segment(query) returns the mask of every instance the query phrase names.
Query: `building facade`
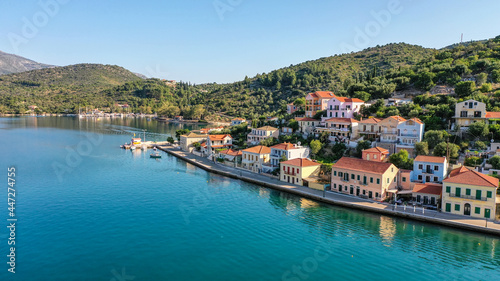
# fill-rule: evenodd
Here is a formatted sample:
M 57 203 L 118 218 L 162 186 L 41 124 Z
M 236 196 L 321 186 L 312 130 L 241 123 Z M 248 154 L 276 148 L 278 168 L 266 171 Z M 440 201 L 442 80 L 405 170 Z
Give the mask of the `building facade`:
M 324 123 L 325 125 L 321 127 L 316 127 L 315 132 L 317 136 L 321 135 L 324 132 L 328 132 L 330 142 L 335 142 L 348 143 L 349 140 L 357 138 L 357 135 L 355 135 L 357 132 L 358 121 L 354 119 L 350 118 L 331 118 L 325 120 Z
M 201 144 L 202 142 L 206 141 L 207 137 L 207 135 L 201 134 L 197 134 L 192 132 L 186 135 L 182 135 L 178 138 L 180 138 L 180 146 L 183 151 L 192 152 L 194 148 L 192 144 L 197 142 Z
M 306 158 L 298 158 L 286 161 L 280 163 L 280 180 L 285 182 L 292 183 L 298 185 L 302 185 L 304 184 L 303 180 L 309 177 L 318 175 L 320 170 L 321 164 L 310 160 Z
M 313 134 L 315 129 L 320 126 L 321 122 L 320 120 L 315 119 L 307 117 L 303 117 L 301 118 L 295 118 L 299 125 L 299 132 L 307 136 L 311 134 Z
M 259 173 L 263 171 L 263 166 L 269 163 L 271 150 L 269 147 L 260 145 L 242 150 L 242 167 L 253 172 Z
M 246 119 L 242 118 L 235 118 L 231 120 L 231 126 L 241 125 L 241 124 L 246 122 Z
M 436 183 L 441 183 L 448 173 L 448 163 L 446 157 L 429 156 L 419 155 L 414 159 L 413 168 L 412 181 L 416 182 L 425 183 L 431 182 Z
M 362 159 L 370 161 L 381 162 L 387 162 L 388 160 L 389 151 L 386 149 L 379 147 L 373 147 L 375 148 L 366 149 L 362 151 Z
M 414 147 L 416 143 L 421 142 L 423 138 L 425 125 L 420 119 L 416 118 L 412 118 L 398 124 L 397 129 L 398 134 L 397 138 L 396 151 L 398 151 L 402 149 L 406 149 L 411 155 L 413 155 Z
M 257 128 L 253 128 L 250 134 L 248 134 L 247 138 L 247 142 L 250 144 L 258 144 L 262 141 L 269 138 L 273 137 L 274 138 L 278 138 L 279 136 L 279 129 L 269 126 L 265 126 L 263 127 Z
M 340 97 L 335 96 L 329 100 L 327 104 L 327 117 L 323 118 L 325 120 L 329 118 L 354 118 L 358 114 L 360 110 L 362 105 L 364 105 L 364 101 L 356 98 L 352 98 Z
M 432 206 L 436 207 L 440 204 L 441 200 L 442 188 L 442 184 L 432 183 L 416 183 L 413 188 L 412 197 L 413 197 L 413 201 L 417 203 L 426 206 Z
M 214 154 L 216 149 L 225 148 L 229 148 L 233 145 L 232 143 L 232 139 L 231 135 L 225 134 L 221 135 L 209 135 L 207 139 L 207 151 L 208 155 L 212 155 Z
M 314 117 L 317 112 L 326 110 L 328 106 L 328 101 L 334 97 L 336 96 L 332 93 L 334 92 L 322 91 L 317 91 L 313 93 L 309 93 L 306 97 L 306 106 L 305 104 L 306 110 L 305 109 L 306 113 L 305 112 L 306 117 L 310 117 L 310 118 Z
M 285 161 L 300 158 L 305 158 L 309 157 L 309 148 L 300 146 L 295 144 L 288 143 L 284 143 L 278 144 L 270 147 L 271 151 L 270 156 L 270 165 L 274 168 L 278 168 L 281 160 L 284 159 Z

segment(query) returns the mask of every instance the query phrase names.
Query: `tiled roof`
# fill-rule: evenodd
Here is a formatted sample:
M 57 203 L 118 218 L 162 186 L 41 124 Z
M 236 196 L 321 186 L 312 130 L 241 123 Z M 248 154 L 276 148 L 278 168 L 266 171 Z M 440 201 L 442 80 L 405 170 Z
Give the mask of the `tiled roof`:
M 322 98 L 331 98 L 335 97 L 335 94 L 333 92 L 325 91 L 317 91 L 312 94 L 315 94 L 317 97 Z
M 390 119 L 395 119 L 396 121 L 401 122 L 407 121 L 406 119 L 400 116 L 390 116 L 388 117 L 387 118 L 387 119 L 392 118 Z
M 375 148 L 372 148 L 368 149 L 362 151 L 364 152 L 376 152 L 384 154 L 389 154 L 389 151 L 387 149 L 380 147 L 373 147 Z
M 498 187 L 499 183 L 499 179 L 483 174 L 463 166 L 462 167 L 455 169 L 450 173 L 449 177 L 442 181 L 445 182 L 472 185 L 479 186 Z
M 315 119 L 307 117 L 303 117 L 299 118 L 295 118 L 296 121 L 306 121 L 319 122 L 320 120 Z
M 445 157 L 431 156 L 418 155 L 414 160 L 415 161 L 423 162 L 436 163 L 441 163 L 441 164 L 445 163 L 446 158 Z
M 191 132 L 190 133 L 186 135 L 182 135 L 183 137 L 192 138 L 202 138 L 207 136 L 205 135 L 198 134 Z
M 488 118 L 500 118 L 500 112 L 486 112 L 486 113 L 485 117 Z
M 278 144 L 270 147 L 271 149 L 275 148 L 273 149 L 285 150 L 289 150 L 294 148 L 294 144 L 288 143 L 285 142 L 285 143 Z
M 364 103 L 364 101 L 360 99 L 356 98 L 339 97 L 337 97 L 335 98 L 342 102 L 357 102 Z
M 266 126 L 262 127 L 256 129 L 258 130 L 270 131 L 274 131 L 278 130 L 278 129 L 271 126 Z
M 281 164 L 284 164 L 299 167 L 317 166 L 321 166 L 321 164 L 310 160 L 306 158 L 297 158 L 295 159 L 289 160 L 281 162 Z
M 441 184 L 431 183 L 416 183 L 414 187 L 412 192 L 417 193 L 423 193 L 437 195 L 441 195 L 442 193 L 442 186 Z
M 408 119 L 411 120 L 417 123 L 422 124 L 424 123 L 418 118 L 414 117 L 415 118 Z
M 209 139 L 212 141 L 218 141 L 218 140 L 220 141 L 226 138 L 227 137 L 231 138 L 231 135 L 227 134 L 224 134 L 220 135 L 209 135 Z
M 325 120 L 325 122 L 340 123 L 358 123 L 358 121 L 354 119 L 350 118 L 339 118 L 336 117 L 332 118 Z
M 360 124 L 376 124 L 383 120 L 382 119 L 376 118 L 370 118 L 366 119 L 359 121 Z
M 343 157 L 333 165 L 333 168 L 339 168 L 357 171 L 367 172 L 371 173 L 380 174 L 384 174 L 393 164 L 389 163 L 364 160 L 356 158 Z M 398 169 L 395 166 L 393 167 Z
M 271 149 L 268 147 L 260 145 L 245 149 L 242 151 L 245 152 L 260 154 L 269 154 L 271 153 Z
M 233 156 L 237 156 L 242 155 L 242 151 L 238 150 L 228 149 L 224 150 L 218 152 L 221 154 L 224 154 Z

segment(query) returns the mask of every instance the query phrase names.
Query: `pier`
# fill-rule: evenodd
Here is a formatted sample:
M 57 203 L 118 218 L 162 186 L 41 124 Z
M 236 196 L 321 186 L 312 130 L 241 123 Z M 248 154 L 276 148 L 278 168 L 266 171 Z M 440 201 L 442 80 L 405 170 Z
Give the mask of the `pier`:
M 424 209 L 419 207 L 387 204 L 329 191 L 324 192 L 306 187 L 287 183 L 279 180 L 245 170 L 233 168 L 213 162 L 205 158 L 196 156 L 190 153 L 185 152 L 176 147 L 168 145 L 157 145 L 157 148 L 169 154 L 179 158 L 191 164 L 210 172 L 281 191 L 286 192 L 320 202 L 375 213 L 435 224 L 476 232 L 480 232 L 500 237 L 500 224 L 496 222 L 471 217 L 467 217 Z

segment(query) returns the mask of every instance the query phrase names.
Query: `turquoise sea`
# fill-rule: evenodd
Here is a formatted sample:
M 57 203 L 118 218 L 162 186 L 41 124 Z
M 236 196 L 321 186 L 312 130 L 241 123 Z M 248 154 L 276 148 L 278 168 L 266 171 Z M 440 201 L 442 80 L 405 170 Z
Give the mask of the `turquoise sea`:
M 133 134 L 141 138 L 146 128 L 146 140 L 164 140 L 181 127 L 141 119 L 107 120 L 84 120 L 68 117 L 0 118 L 1 180 L 0 217 L 3 221 L 0 233 L 0 280 L 211 280 L 500 280 L 500 240 L 491 236 L 320 204 L 310 200 L 209 173 L 166 154 L 159 160 L 149 159 L 149 152 L 121 150 L 118 145 L 129 141 Z M 7 169 L 13 166 L 16 170 L 16 185 L 15 274 L 8 272 L 9 239 L 7 193 Z

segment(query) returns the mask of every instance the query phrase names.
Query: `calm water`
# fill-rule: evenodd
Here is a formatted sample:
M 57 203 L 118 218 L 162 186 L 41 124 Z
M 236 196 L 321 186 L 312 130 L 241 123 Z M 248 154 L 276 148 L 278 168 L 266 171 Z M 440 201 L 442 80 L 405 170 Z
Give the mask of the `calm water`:
M 142 128 L 147 128 L 146 139 L 163 140 L 180 127 L 142 120 L 93 121 L 68 118 L 0 118 L 1 180 L 4 184 L 0 208 L 3 225 L 7 225 L 7 167 L 14 165 L 17 170 L 16 274 L 7 273 L 7 228 L 2 226 L 0 241 L 1 280 L 302 280 L 401 280 L 457 279 L 466 280 L 500 280 L 500 240 L 493 237 L 329 206 L 287 194 L 211 174 L 165 154 L 161 160 L 150 159 L 148 152 L 120 150 L 118 145 L 128 141 L 134 132 L 142 137 Z

